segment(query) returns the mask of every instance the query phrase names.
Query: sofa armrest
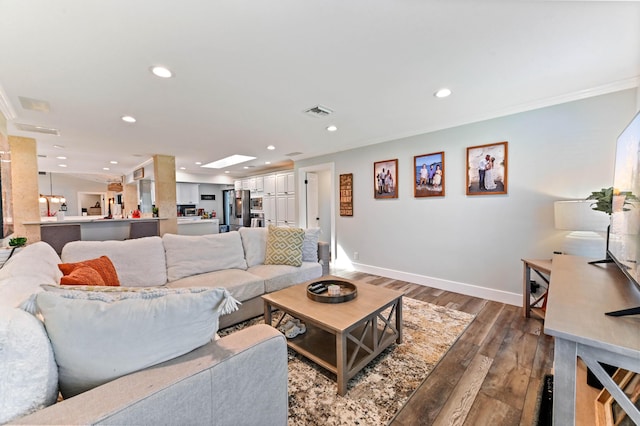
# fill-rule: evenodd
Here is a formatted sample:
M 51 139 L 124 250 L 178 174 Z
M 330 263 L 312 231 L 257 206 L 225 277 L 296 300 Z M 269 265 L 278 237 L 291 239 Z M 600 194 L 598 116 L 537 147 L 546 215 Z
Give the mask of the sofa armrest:
M 153 367 L 130 374 L 16 420 L 15 424 L 174 424 L 241 425 L 259 424 L 286 425 L 288 416 L 287 371 L 287 352 L 285 337 L 272 327 L 265 325 L 256 325 L 232 334 L 203 346 L 187 354 Z

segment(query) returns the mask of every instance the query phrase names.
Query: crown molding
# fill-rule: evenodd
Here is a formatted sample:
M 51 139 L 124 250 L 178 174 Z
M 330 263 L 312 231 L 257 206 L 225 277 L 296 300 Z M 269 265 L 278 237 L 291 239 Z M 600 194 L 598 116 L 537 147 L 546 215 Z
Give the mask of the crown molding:
M 11 121 L 16 118 L 16 114 L 4 90 L 0 84 L 0 111 L 4 116 L 7 121 Z

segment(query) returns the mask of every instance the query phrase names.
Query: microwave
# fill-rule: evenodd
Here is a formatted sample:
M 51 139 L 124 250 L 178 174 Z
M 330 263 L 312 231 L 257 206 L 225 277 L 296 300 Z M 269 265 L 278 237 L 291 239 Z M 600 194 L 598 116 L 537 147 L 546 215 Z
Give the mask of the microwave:
M 185 208 L 184 211 L 184 215 L 187 216 L 196 216 L 197 214 L 197 209 L 195 208 Z
M 259 197 L 255 198 L 251 198 L 250 201 L 250 209 L 253 210 L 263 210 L 263 201 L 262 197 Z

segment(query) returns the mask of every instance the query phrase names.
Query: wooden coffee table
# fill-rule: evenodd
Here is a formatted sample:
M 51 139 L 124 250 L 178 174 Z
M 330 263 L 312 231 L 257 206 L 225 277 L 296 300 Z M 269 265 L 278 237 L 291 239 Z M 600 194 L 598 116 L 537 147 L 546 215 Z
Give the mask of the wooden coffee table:
M 330 276 L 323 276 L 321 280 L 333 279 L 352 282 L 357 288 L 357 297 L 347 302 L 333 304 L 317 302 L 308 298 L 306 293 L 307 285 L 318 280 L 314 280 L 262 296 L 265 310 L 265 323 L 278 328 L 285 315 L 273 326 L 272 322 L 272 310 L 276 308 L 304 322 L 307 329 L 305 333 L 287 341 L 290 348 L 328 370 L 336 374 L 338 394 L 345 395 L 348 381 L 352 377 L 391 344 L 402 342 L 402 292 L 381 287 Z

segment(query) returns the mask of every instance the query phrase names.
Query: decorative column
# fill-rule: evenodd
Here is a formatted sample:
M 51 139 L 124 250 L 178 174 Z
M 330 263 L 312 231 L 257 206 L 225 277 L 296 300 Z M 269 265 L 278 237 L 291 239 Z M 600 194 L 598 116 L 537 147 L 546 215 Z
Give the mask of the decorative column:
M 14 236 L 27 237 L 29 243 L 40 241 L 40 225 L 24 225 L 25 222 L 40 222 L 38 174 L 36 140 L 31 138 L 8 136 L 11 155 L 11 197 L 14 227 Z
M 155 205 L 159 210 L 159 217 L 166 220 L 159 220 L 160 226 L 160 235 L 167 233 L 177 234 L 177 215 L 176 192 L 176 176 L 175 157 L 163 155 L 153 155 L 155 187 Z

